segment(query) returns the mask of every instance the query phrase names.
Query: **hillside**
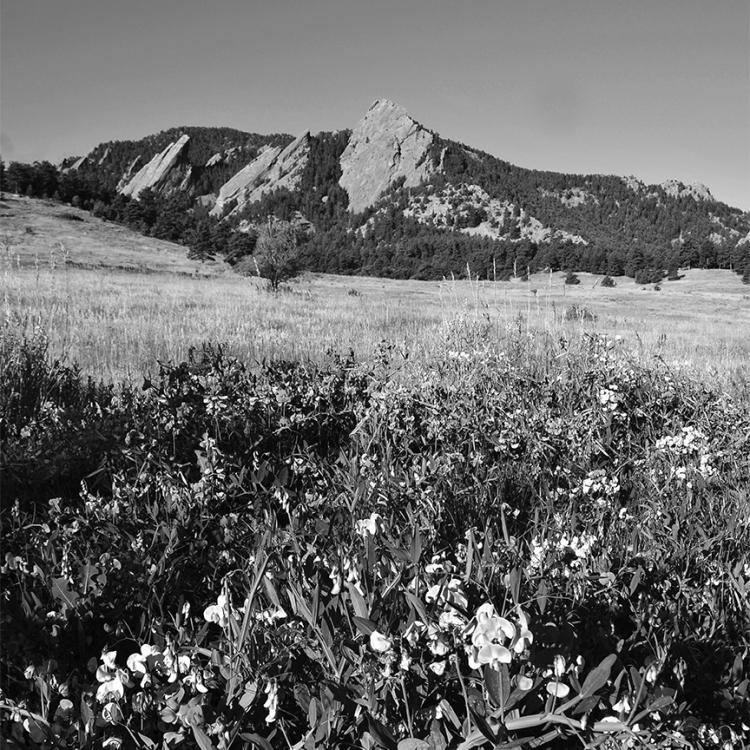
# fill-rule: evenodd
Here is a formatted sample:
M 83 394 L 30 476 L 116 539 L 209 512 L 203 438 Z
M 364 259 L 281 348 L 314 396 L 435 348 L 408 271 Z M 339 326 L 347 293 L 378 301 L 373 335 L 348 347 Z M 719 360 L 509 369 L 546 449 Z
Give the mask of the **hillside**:
M 427 279 L 464 273 L 468 265 L 472 274 L 487 278 L 522 276 L 547 268 L 632 276 L 642 283 L 657 282 L 668 273 L 676 279 L 677 269 L 689 267 L 732 269 L 750 280 L 750 215 L 716 200 L 706 186 L 669 180 L 659 185 L 647 185 L 633 177 L 564 174 L 526 169 L 454 141 L 448 140 L 414 120 L 403 108 L 387 100 L 377 100 L 353 129 L 327 133 L 265 136 L 224 128 L 174 128 L 140 140 L 101 144 L 85 157 L 64 163 L 56 176 L 52 165 L 9 165 L 4 177 L 5 188 L 32 195 L 56 196 L 151 235 L 189 245 L 202 257 L 223 256 L 232 262 L 253 251 L 256 230 L 270 214 L 305 227 L 302 254 L 306 267 L 316 271 Z

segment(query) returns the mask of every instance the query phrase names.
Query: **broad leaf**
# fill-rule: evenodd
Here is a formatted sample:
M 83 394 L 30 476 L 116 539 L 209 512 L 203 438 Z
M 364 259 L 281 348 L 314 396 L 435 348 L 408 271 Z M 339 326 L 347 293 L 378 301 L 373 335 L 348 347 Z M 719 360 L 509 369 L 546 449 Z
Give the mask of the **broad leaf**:
M 602 687 L 606 684 L 610 676 L 612 667 L 617 659 L 616 655 L 610 654 L 594 669 L 588 674 L 583 684 L 579 696 L 584 698 L 594 694 Z

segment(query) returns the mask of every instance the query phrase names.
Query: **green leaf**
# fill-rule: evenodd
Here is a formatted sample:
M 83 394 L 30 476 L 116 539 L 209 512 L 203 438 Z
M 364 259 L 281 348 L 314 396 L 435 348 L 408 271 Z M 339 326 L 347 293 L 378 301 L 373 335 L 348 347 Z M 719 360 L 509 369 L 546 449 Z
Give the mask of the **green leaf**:
M 422 622 L 428 622 L 428 618 L 425 606 L 423 602 L 419 598 L 407 591 L 403 593 L 407 599 L 413 607 L 419 616 Z
M 53 578 L 50 589 L 54 598 L 60 601 L 73 609 L 80 597 L 77 593 L 70 590 L 66 578 L 61 577 L 59 578 Z
M 475 747 L 481 746 L 487 742 L 487 739 L 481 730 L 477 729 L 470 733 L 458 747 L 457 750 L 470 750 Z
M 547 600 L 548 588 L 545 580 L 542 580 L 539 585 L 537 589 L 536 596 L 536 600 L 539 611 L 542 616 L 546 608 Z
M 588 674 L 582 686 L 579 696 L 584 698 L 594 694 L 605 685 L 610 676 L 612 667 L 618 658 L 615 654 L 610 654 L 594 669 Z
M 389 729 L 385 725 L 368 715 L 367 720 L 370 733 L 377 742 L 388 750 L 397 750 L 397 743 L 395 737 Z
M 510 683 L 507 665 L 501 664 L 499 670 L 495 669 L 489 665 L 484 666 L 483 672 L 485 685 L 490 696 L 497 707 L 504 708 L 510 693 Z
M 239 738 L 247 742 L 249 742 L 265 750 L 273 750 L 273 747 L 269 741 L 263 737 L 257 734 L 245 732 L 240 734 Z
M 369 616 L 369 608 L 363 596 L 353 584 L 350 582 L 347 584 L 355 615 L 360 618 L 367 619 Z
M 217 750 L 208 736 L 201 727 L 194 725 L 192 726 L 193 732 L 195 739 L 201 750 Z
M 414 738 L 407 738 L 400 741 L 397 746 L 397 750 L 429 750 L 429 743 L 425 741 Z
M 245 686 L 245 690 L 239 701 L 239 705 L 245 710 L 247 710 L 253 702 L 257 694 L 258 688 L 257 683 L 253 682 L 248 682 Z
M 421 557 L 422 547 L 421 537 L 420 533 L 418 529 L 416 529 L 412 538 L 411 547 L 411 562 L 415 565 L 417 565 L 420 557 Z
M 352 618 L 354 622 L 360 632 L 365 635 L 370 635 L 374 631 L 378 629 L 375 624 L 370 620 L 366 618 L 356 616 Z

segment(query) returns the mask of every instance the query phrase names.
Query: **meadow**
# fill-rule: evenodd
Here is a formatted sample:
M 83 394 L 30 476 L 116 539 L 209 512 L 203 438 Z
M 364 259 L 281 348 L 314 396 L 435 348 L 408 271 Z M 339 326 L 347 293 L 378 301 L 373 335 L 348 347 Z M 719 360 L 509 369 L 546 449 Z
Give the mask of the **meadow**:
M 579 286 L 564 285 L 564 273 L 534 274 L 528 281 L 502 282 L 450 279 L 439 283 L 306 274 L 277 295 L 270 294 L 258 280 L 239 277 L 219 262 L 188 261 L 183 247 L 139 235 L 78 210 L 28 199 L 17 199 L 1 215 L 3 302 L 5 319 L 28 330 L 39 328 L 47 333 L 51 354 L 77 362 L 90 375 L 108 380 L 137 379 L 158 360 L 178 362 L 186 357 L 190 348 L 204 341 L 221 343 L 229 353 L 249 362 L 266 358 L 321 359 L 329 349 L 368 358 L 384 340 L 425 358 L 442 355 L 433 347 L 439 327 L 459 315 L 490 323 L 485 329 L 492 340 L 499 341 L 508 325 L 560 337 L 595 331 L 617 338 L 645 362 L 656 358 L 708 381 L 746 389 L 750 344 L 750 289 L 731 271 L 685 270 L 681 281 L 663 283 L 659 292 L 622 277 L 614 288 L 601 287 L 601 277 L 581 272 Z
M 750 407 L 747 362 L 750 315 L 747 287 L 727 272 L 691 271 L 655 292 L 623 279 L 611 290 L 584 273 L 577 287 L 565 287 L 559 274 L 506 283 L 450 279 L 441 284 L 308 275 L 277 296 L 214 265 L 189 264 L 172 245 L 156 253 L 120 244 L 150 242 L 92 220 L 51 216 L 60 206 L 3 215 L 7 253 L 3 271 L 5 318 L 0 348 L 3 632 L 0 729 L 9 748 L 353 748 L 403 750 L 554 747 L 743 747 L 750 739 Z

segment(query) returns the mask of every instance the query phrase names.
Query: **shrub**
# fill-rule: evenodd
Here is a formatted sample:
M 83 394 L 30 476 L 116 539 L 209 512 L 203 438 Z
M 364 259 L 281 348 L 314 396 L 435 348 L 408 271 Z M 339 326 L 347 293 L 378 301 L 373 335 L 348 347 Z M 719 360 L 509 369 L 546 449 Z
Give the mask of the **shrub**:
M 568 271 L 565 277 L 565 285 L 575 285 L 580 284 L 580 280 L 578 276 L 572 271 Z
M 607 288 L 612 288 L 616 286 L 616 283 L 612 277 L 606 274 L 601 281 L 601 286 Z

